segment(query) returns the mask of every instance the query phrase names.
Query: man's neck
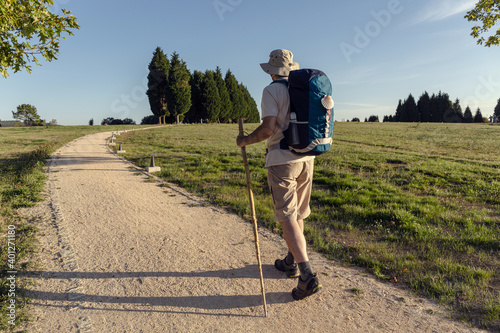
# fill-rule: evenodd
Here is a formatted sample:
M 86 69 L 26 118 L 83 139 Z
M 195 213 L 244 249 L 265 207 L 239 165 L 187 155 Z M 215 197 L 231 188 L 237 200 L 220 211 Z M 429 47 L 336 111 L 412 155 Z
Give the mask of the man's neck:
M 275 81 L 280 79 L 287 78 L 287 76 L 282 76 L 274 74 L 271 74 L 272 80 Z

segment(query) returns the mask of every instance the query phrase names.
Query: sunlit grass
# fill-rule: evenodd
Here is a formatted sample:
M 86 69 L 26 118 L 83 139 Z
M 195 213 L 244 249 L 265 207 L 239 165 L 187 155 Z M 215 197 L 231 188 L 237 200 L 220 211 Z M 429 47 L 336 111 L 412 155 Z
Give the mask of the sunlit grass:
M 406 286 L 416 292 L 452 305 L 465 316 L 478 325 L 499 327 L 498 314 L 500 260 L 498 255 L 500 248 L 499 216 L 500 200 L 500 126 L 455 124 L 336 123 L 333 149 L 328 153 L 316 158 L 314 183 L 312 197 L 312 213 L 306 224 L 306 234 L 311 245 L 331 258 L 341 259 L 344 263 L 364 266 L 379 278 Z M 248 216 L 249 211 L 244 171 L 239 148 L 235 144 L 237 125 L 183 125 L 147 132 L 126 133 L 120 138 L 126 146 L 126 157 L 141 166 L 148 166 L 150 153 L 157 153 L 156 164 L 162 167 L 160 176 L 243 216 Z M 264 165 L 264 142 L 247 147 L 259 222 L 279 233 L 281 228 L 273 219 L 273 213 Z M 246 125 L 246 130 L 251 131 L 257 125 Z

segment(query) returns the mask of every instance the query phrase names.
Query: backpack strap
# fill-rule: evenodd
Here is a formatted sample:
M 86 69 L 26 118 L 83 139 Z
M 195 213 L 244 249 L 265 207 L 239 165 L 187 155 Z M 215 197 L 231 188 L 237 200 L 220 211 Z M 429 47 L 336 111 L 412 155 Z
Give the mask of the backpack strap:
M 275 149 L 281 149 L 288 150 L 288 146 L 287 146 L 285 138 L 283 138 L 280 142 L 281 143 L 277 144 L 267 147 L 267 151 L 277 150 Z M 272 84 L 277 83 L 281 83 L 287 86 L 287 89 L 289 83 L 287 79 L 277 79 L 270 83 Z
M 276 83 L 280 83 L 285 84 L 288 88 L 288 80 L 284 79 L 276 79 L 278 80 L 273 80 L 275 81 L 271 82 L 271 84 Z

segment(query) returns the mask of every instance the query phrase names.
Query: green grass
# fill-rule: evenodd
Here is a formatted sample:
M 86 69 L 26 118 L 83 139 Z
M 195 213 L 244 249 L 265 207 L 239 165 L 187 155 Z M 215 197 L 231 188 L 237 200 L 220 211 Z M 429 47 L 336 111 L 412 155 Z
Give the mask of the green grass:
M 7 271 L 15 270 L 19 272 L 34 264 L 29 261 L 29 256 L 37 249 L 35 244 L 37 228 L 33 223 L 29 223 L 18 211 L 18 209 L 33 206 L 38 202 L 44 199 L 43 192 L 45 181 L 44 166 L 51 153 L 64 144 L 84 135 L 97 132 L 123 130 L 126 126 L 78 126 L 70 127 L 57 126 L 53 127 L 9 128 L 0 128 L 0 271 L 0 331 L 7 331 L 12 330 L 22 322 L 28 320 L 29 314 L 24 310 L 28 300 L 23 297 L 25 288 L 28 281 L 17 278 L 15 297 L 9 297 L 9 287 Z M 9 267 L 8 256 L 8 227 L 11 225 L 15 226 L 15 238 L 14 242 L 16 247 L 15 255 L 14 268 Z M 16 314 L 15 325 L 9 325 L 7 315 L 7 307 L 12 298 L 16 303 Z
M 362 266 L 382 280 L 394 281 L 422 295 L 437 299 L 455 309 L 461 317 L 476 325 L 494 330 L 500 329 L 499 261 L 500 239 L 499 225 L 500 215 L 500 126 L 452 124 L 336 123 L 334 145 L 330 152 L 316 159 L 312 201 L 312 213 L 306 224 L 306 234 L 309 244 L 329 257 L 339 259 L 345 264 Z M 160 176 L 247 218 L 250 213 L 240 149 L 234 144 L 238 125 L 182 125 L 147 131 L 128 132 L 119 136 L 126 152 L 125 157 L 144 167 L 149 165 L 151 153 L 156 153 L 156 164 L 162 167 Z M 43 168 L 45 160 L 55 149 L 76 138 L 90 133 L 123 129 L 124 126 L 0 128 L 0 225 L 1 245 L 0 252 L 2 273 L 7 270 L 6 238 L 8 225 L 16 225 L 16 270 L 21 271 L 30 265 L 29 256 L 35 250 L 36 226 L 24 219 L 16 209 L 31 206 L 43 199 L 42 193 L 45 177 Z M 264 165 L 264 143 L 247 147 L 258 221 L 280 234 L 280 226 L 273 221 L 273 213 Z M 8 303 L 6 278 L 4 272 L 0 281 L 2 314 L 0 330 L 9 330 L 5 310 Z M 24 280 L 18 283 L 16 323 L 29 317 L 23 308 L 27 301 L 22 297 Z M 257 126 L 245 125 L 247 133 Z
M 437 299 L 455 309 L 461 316 L 477 326 L 500 329 L 500 222 L 500 127 L 490 125 L 454 124 L 336 123 L 333 148 L 326 154 L 316 158 L 312 199 L 312 213 L 306 224 L 306 234 L 309 244 L 329 257 L 340 259 L 346 264 L 362 265 L 381 280 L 394 281 L 422 295 Z M 149 166 L 149 154 L 156 153 L 156 165 L 163 167 L 159 176 L 207 198 L 213 203 L 247 217 L 250 213 L 246 191 L 246 183 L 240 149 L 235 144 L 237 125 L 183 125 L 150 131 L 125 133 L 120 138 L 127 152 L 124 156 L 142 167 Z M 279 233 L 281 228 L 274 220 L 264 164 L 264 143 L 247 147 L 257 214 L 260 223 Z M 250 133 L 257 125 L 246 125 L 246 131 Z

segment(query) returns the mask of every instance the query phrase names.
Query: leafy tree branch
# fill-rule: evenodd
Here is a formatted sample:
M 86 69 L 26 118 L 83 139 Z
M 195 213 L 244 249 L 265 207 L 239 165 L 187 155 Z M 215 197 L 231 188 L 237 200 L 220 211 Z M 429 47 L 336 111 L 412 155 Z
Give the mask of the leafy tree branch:
M 30 62 L 40 65 L 36 55 L 40 55 L 48 61 L 54 60 L 59 52 L 60 44 L 60 40 L 66 38 L 62 36 L 63 32 L 73 36 L 72 29 L 78 29 L 79 25 L 76 21 L 76 17 L 72 15 L 70 11 L 62 9 L 62 15 L 53 14 L 48 8 L 55 3 L 53 0 L 4 0 L 0 2 L 0 72 L 3 77 L 7 77 L 10 69 L 15 73 L 25 68 L 29 74 L 31 70 Z
M 477 39 L 477 44 L 489 47 L 493 45 L 500 45 L 500 27 L 495 33 L 485 38 L 482 34 L 486 33 L 493 28 L 500 18 L 500 0 L 479 0 L 473 9 L 468 12 L 465 16 L 468 20 L 468 21 L 479 22 L 479 25 L 475 25 L 472 29 L 471 36 Z

